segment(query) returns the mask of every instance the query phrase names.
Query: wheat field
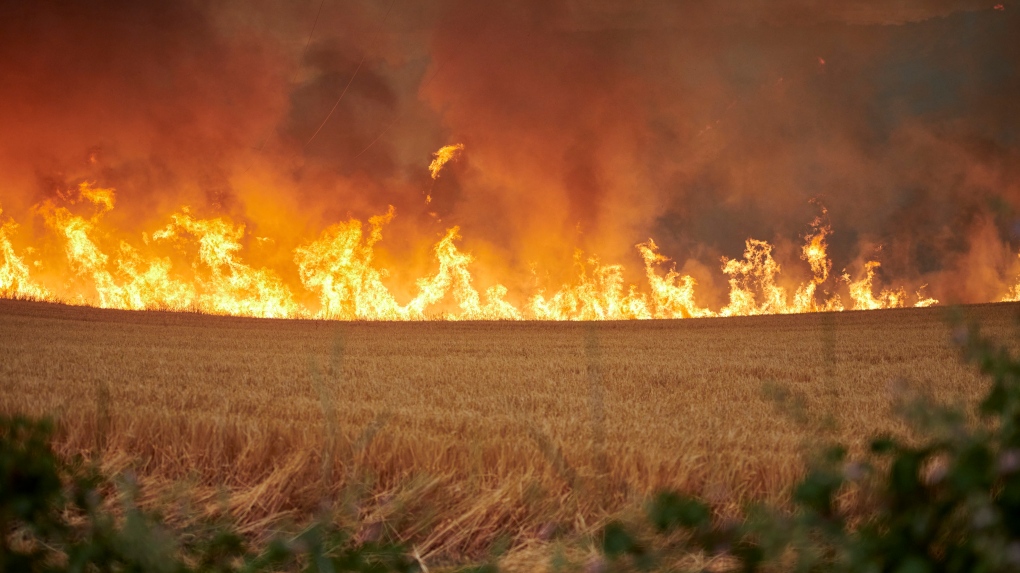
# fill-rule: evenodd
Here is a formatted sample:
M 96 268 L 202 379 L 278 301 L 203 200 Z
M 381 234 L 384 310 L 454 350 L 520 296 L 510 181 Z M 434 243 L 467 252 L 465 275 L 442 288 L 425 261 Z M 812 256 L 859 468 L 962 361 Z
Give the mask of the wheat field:
M 0 306 L 0 412 L 53 416 L 58 422 L 57 448 L 63 453 L 91 455 L 112 472 L 136 477 L 149 504 L 184 499 L 191 510 L 227 514 L 255 537 L 286 523 L 301 523 L 329 504 L 364 537 L 386 535 L 409 542 L 426 562 L 479 557 L 500 543 L 522 556 L 566 537 L 588 534 L 608 517 L 634 507 L 656 488 L 671 487 L 706 497 L 723 513 L 752 500 L 784 501 L 788 487 L 802 472 L 805 449 L 820 438 L 833 437 L 857 446 L 877 431 L 905 431 L 890 406 L 904 383 L 943 401 L 966 404 L 982 393 L 983 382 L 952 346 L 947 311 L 939 308 L 740 318 L 598 323 L 477 322 L 351 323 L 233 318 L 186 313 L 113 311 L 5 299 Z M 968 306 L 962 312 L 999 337 L 1013 337 L 1015 304 Z M 801 411 L 770 396 L 782 393 L 800 398 Z

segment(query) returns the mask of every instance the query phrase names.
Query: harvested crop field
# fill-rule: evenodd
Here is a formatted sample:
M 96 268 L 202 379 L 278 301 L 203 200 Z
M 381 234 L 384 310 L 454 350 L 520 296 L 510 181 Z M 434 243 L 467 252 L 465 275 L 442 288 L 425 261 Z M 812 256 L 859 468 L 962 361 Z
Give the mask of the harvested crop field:
M 719 319 L 591 323 L 349 323 L 235 318 L 183 313 L 114 311 L 7 300 L 0 302 L 0 413 L 51 414 L 59 422 L 58 450 L 100 456 L 107 469 L 137 475 L 152 501 L 186 489 L 191 502 L 210 512 L 228 512 L 255 535 L 280 522 L 307 520 L 326 499 L 339 500 L 365 531 L 382 522 L 392 535 L 410 541 L 427 561 L 484 554 L 499 537 L 524 550 L 560 536 L 589 531 L 607 516 L 630 507 L 655 488 L 674 487 L 707 497 L 724 513 L 753 498 L 779 500 L 801 471 L 805 445 L 818 437 L 826 414 L 835 422 L 834 436 L 856 445 L 877 431 L 903 429 L 890 408 L 901 380 L 944 401 L 969 401 L 981 394 L 982 382 L 951 345 L 947 310 L 938 308 Z M 1013 336 L 1015 304 L 967 306 L 963 313 L 999 336 Z M 766 394 L 778 387 L 803 401 L 806 424 Z

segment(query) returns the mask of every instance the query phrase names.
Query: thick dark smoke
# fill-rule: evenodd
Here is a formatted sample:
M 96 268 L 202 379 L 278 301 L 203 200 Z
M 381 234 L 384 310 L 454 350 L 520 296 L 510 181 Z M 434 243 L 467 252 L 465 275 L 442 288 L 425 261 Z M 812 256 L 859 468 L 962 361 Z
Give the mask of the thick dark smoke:
M 526 284 L 533 264 L 555 282 L 566 277 L 576 247 L 641 272 L 633 245 L 650 237 L 704 283 L 719 283 L 718 258 L 739 256 L 748 236 L 774 241 L 788 263 L 796 263 L 796 247 L 822 203 L 829 211 L 836 271 L 857 272 L 865 257 L 882 260 L 882 277 L 915 287 L 928 282 L 930 293 L 946 302 L 994 299 L 1017 277 L 1020 232 L 1020 4 L 945 0 L 890 2 L 737 1 L 645 2 L 560 0 L 411 2 L 407 0 L 322 0 L 238 2 L 16 1 L 0 4 L 0 206 L 34 233 L 30 206 L 86 179 L 117 188 L 119 202 L 110 222 L 132 232 L 159 225 L 183 203 L 201 214 L 225 214 L 286 245 L 310 239 L 328 223 L 398 209 L 384 247 L 414 264 L 394 264 L 398 280 L 422 271 L 428 243 L 449 225 L 461 225 L 466 249 Z M 467 151 L 433 183 L 426 168 L 434 150 L 459 141 Z

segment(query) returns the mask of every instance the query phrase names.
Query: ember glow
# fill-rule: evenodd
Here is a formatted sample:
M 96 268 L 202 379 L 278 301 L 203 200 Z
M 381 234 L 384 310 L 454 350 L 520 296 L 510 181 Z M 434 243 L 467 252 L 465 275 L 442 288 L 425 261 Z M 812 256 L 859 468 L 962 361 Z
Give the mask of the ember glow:
M 371 1 L 135 3 L 117 0 L 81 5 L 62 1 L 12 4 L 0 13 L 0 295 L 121 309 L 166 309 L 276 318 L 301 317 L 352 320 L 570 320 L 661 319 L 856 310 L 1020 300 L 1020 109 L 1013 100 L 1020 91 L 1020 12 L 1009 2 L 992 6 L 961 1 L 817 4 L 779 0 L 765 10 L 756 2 L 700 3 L 555 0 L 483 3 L 443 0 L 422 6 Z

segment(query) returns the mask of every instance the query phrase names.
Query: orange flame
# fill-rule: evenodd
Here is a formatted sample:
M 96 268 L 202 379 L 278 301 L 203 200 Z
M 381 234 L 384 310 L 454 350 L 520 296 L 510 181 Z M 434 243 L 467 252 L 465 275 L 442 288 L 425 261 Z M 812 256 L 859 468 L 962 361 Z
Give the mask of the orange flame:
M 877 297 L 873 293 L 873 282 L 875 270 L 882 265 L 876 261 L 869 261 L 864 264 L 865 276 L 857 281 L 851 282 L 849 275 L 844 274 L 844 278 L 849 284 L 850 295 L 854 303 L 854 310 L 869 310 L 885 308 L 899 308 L 904 306 L 906 295 L 903 289 L 886 289 L 881 291 Z M 930 304 L 923 305 L 928 307 Z
M 430 173 L 433 180 L 437 179 L 444 166 L 449 162 L 456 159 L 465 148 L 464 144 L 458 143 L 457 144 L 449 145 L 443 147 L 433 154 L 434 159 L 430 162 L 429 169 Z
M 675 267 L 670 269 L 665 277 L 660 277 L 655 271 L 655 265 L 670 260 L 657 252 L 657 245 L 649 238 L 648 242 L 637 245 L 645 263 L 647 277 L 652 293 L 653 317 L 658 318 L 687 318 L 712 316 L 714 313 L 697 305 L 694 300 L 694 289 L 697 283 L 693 277 L 677 273 Z
M 46 289 L 36 284 L 29 276 L 29 269 L 22 259 L 15 254 L 10 238 L 16 231 L 17 225 L 14 221 L 10 220 L 0 223 L 0 296 L 7 298 L 37 298 L 42 299 L 49 298 L 49 294 Z
M 33 209 L 61 241 L 70 275 L 54 288 L 33 278 L 32 268 L 19 257 L 10 238 L 18 226 L 11 220 L 0 224 L 0 296 L 29 297 L 124 309 L 192 309 L 210 313 L 282 318 L 307 317 L 348 320 L 419 320 L 436 317 L 465 320 L 573 320 L 662 319 L 845 310 L 838 294 L 818 291 L 828 282 L 830 291 L 845 288 L 855 309 L 904 307 L 907 297 L 903 288 L 874 290 L 878 261 L 865 262 L 863 276 L 854 282 L 846 272 L 831 282 L 832 263 L 827 254 L 827 239 L 833 232 L 822 215 L 813 221 L 800 254 L 811 270 L 812 278 L 789 290 L 780 283 L 782 268 L 773 256 L 773 246 L 766 241 L 747 239 L 742 259 L 722 258 L 722 271 L 729 279 L 728 303 L 716 312 L 696 302 L 696 280 L 671 266 L 662 275 L 659 267 L 669 262 L 652 239 L 635 246 L 645 265 L 646 292 L 626 282 L 623 265 L 602 263 L 598 258 L 575 252 L 576 278 L 554 291 L 538 290 L 517 307 L 507 299 L 510 290 L 498 283 L 479 291 L 472 273 L 473 255 L 458 249 L 459 228 L 450 227 L 433 248 L 435 271 L 415 281 L 416 293 L 402 304 L 386 285 L 390 273 L 376 264 L 375 250 L 395 210 L 369 218 L 367 228 L 356 218 L 330 226 L 316 239 L 293 249 L 292 256 L 300 283 L 296 292 L 276 271 L 243 261 L 245 226 L 223 217 L 197 218 L 188 207 L 181 207 L 164 227 L 142 238 L 142 248 L 122 241 L 114 248 L 102 248 L 110 233 L 102 231 L 103 219 L 117 204 L 114 190 L 81 183 L 67 203 L 91 205 L 93 213 L 85 217 L 47 199 Z M 159 248 L 172 248 L 190 257 L 190 265 L 175 267 L 170 257 L 155 255 Z M 915 306 L 930 306 L 939 302 L 918 292 Z M 270 237 L 254 237 L 260 245 L 275 244 Z M 1009 295 L 1020 299 L 1020 284 Z
M 255 269 L 237 259 L 236 253 L 241 250 L 240 240 L 244 234 L 244 225 L 236 226 L 221 218 L 203 220 L 193 218 L 187 206 L 178 213 L 172 214 L 170 225 L 152 235 L 153 240 L 182 241 L 187 235 L 198 241 L 198 260 L 206 267 L 207 273 L 197 279 L 199 294 L 195 300 L 200 309 L 219 314 L 247 315 L 271 318 L 284 318 L 298 315 L 299 308 L 294 301 L 290 291 L 280 278 L 268 269 Z
M 49 200 L 36 207 L 48 225 L 65 239 L 65 252 L 72 271 L 81 279 L 91 279 L 98 296 L 98 306 L 104 308 L 120 308 L 136 310 L 151 308 L 184 308 L 189 305 L 193 296 L 188 285 L 171 280 L 169 273 L 171 265 L 167 259 L 153 258 L 146 260 L 125 242 L 120 245 L 120 255 L 111 266 L 110 256 L 104 253 L 93 239 L 95 227 L 103 215 L 114 208 L 114 193 L 113 189 L 97 188 L 83 182 L 78 189 L 81 198 L 94 204 L 99 211 L 90 219 L 74 214 L 64 207 L 57 207 Z M 87 303 L 89 299 L 80 293 L 76 302 Z
M 581 252 L 577 251 L 574 258 L 578 271 L 577 284 L 564 286 L 556 293 L 546 298 L 544 291 L 533 296 L 529 302 L 529 310 L 534 317 L 541 320 L 615 320 L 652 318 L 645 298 L 636 292 L 636 288 L 632 286 L 624 293 L 623 268 L 619 265 L 602 265 L 597 258 L 591 257 L 586 263 Z M 589 277 L 588 264 L 593 268 Z
M 1018 278 L 1016 284 L 1009 289 L 1006 295 L 1002 296 L 1001 302 L 1020 302 L 1020 278 Z
M 318 292 L 321 306 L 317 317 L 352 320 L 377 317 L 387 319 L 407 319 L 411 317 L 399 305 L 384 285 L 382 280 L 386 273 L 372 267 L 373 247 L 382 237 L 382 226 L 393 217 L 394 211 L 391 207 L 387 214 L 373 217 L 369 220 L 371 231 L 368 237 L 364 239 L 361 221 L 353 220 L 332 226 L 324 231 L 319 239 L 306 246 L 296 249 L 294 259 L 298 267 L 302 283 L 308 290 Z

